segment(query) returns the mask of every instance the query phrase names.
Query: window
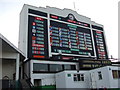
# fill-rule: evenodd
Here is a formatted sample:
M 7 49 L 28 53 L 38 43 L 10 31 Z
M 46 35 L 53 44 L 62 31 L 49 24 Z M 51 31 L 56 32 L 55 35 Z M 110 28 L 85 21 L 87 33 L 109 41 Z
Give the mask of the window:
M 50 71 L 54 71 L 54 72 L 58 71 L 62 71 L 63 70 L 62 65 L 56 64 L 50 64 Z
M 48 71 L 48 64 L 46 64 L 34 63 L 33 66 L 33 71 Z
M 118 74 L 119 76 L 118 77 L 120 78 L 120 70 L 118 70 Z
M 71 70 L 71 65 L 64 65 L 64 70 Z
M 84 81 L 84 74 L 74 74 L 73 78 L 75 82 L 76 81 Z
M 112 74 L 114 79 L 119 78 L 118 75 L 118 71 L 116 70 L 112 70 Z M 120 71 L 119 72 L 120 74 Z M 119 76 L 120 76 L 120 75 L 119 74 Z
M 98 71 L 98 76 L 99 80 L 102 80 L 102 75 L 101 70 L 99 73 Z
M 66 64 L 68 65 L 64 65 L 64 70 L 76 70 L 76 65 L 70 65 Z
M 34 79 L 34 86 L 41 86 L 41 79 Z
M 76 70 L 76 65 L 71 65 L 71 70 Z

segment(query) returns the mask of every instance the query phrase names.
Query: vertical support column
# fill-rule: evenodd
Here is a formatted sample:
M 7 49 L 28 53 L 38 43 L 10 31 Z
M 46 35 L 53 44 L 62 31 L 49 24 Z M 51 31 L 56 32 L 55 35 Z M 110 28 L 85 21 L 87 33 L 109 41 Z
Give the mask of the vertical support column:
M 19 66 L 20 58 L 20 54 L 18 52 L 16 60 L 16 80 L 20 79 L 19 78 Z

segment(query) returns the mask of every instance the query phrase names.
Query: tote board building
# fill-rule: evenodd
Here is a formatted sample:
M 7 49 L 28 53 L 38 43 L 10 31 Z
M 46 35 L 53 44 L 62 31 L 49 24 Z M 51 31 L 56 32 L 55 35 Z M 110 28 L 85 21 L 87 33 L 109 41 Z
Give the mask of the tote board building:
M 31 82 L 35 85 L 43 85 L 41 86 L 48 85 L 55 85 L 56 81 L 55 74 L 62 71 L 69 70 L 73 70 L 77 72 L 81 71 L 82 70 L 89 70 L 100 67 L 108 65 L 112 65 L 111 64 L 110 60 L 108 60 L 108 53 L 105 36 L 104 29 L 103 25 L 93 22 L 90 18 L 80 15 L 75 11 L 68 9 L 61 9 L 50 7 L 45 7 L 47 8 L 41 7 L 36 7 L 28 5 L 24 5 L 22 10 L 20 14 L 20 22 L 19 43 L 19 49 L 24 53 L 26 58 L 25 61 L 24 68 L 24 72 L 31 78 Z

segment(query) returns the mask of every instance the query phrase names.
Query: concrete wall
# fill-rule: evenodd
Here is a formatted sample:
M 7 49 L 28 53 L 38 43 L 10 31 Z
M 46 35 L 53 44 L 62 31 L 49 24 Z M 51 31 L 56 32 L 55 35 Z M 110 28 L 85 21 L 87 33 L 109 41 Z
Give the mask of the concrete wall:
M 25 8 L 23 9 L 22 10 L 20 14 L 20 20 L 19 24 L 20 22 L 19 27 L 19 38 L 18 47 L 25 55 L 27 58 L 27 46 L 28 32 L 28 10 L 27 12 L 28 8 L 23 6 Z

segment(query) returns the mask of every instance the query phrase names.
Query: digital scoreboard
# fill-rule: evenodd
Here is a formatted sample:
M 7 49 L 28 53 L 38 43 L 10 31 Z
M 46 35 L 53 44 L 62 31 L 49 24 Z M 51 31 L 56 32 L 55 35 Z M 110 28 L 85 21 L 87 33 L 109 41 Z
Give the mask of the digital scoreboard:
M 94 57 L 98 59 L 107 59 L 108 57 L 107 52 L 106 45 L 105 41 L 103 28 L 95 25 L 90 24 L 92 23 L 87 23 L 82 21 L 78 21 L 73 14 L 69 13 L 67 17 L 57 16 L 59 15 L 50 14 L 46 12 L 43 12 L 35 10 L 29 9 L 28 22 L 28 58 L 35 59 L 43 58 L 43 59 L 47 58 L 46 59 L 50 58 L 50 56 L 58 55 L 61 54 L 62 56 L 71 57 Z
M 64 54 L 67 55 L 73 54 L 76 55 L 80 56 L 81 55 L 87 55 L 87 56 L 89 55 L 94 56 L 94 51 L 92 41 L 91 34 L 91 30 L 87 28 L 77 27 L 79 26 L 64 23 L 53 21 L 51 19 L 50 24 L 50 42 L 51 48 L 52 53 L 59 53 L 59 51 Z
M 35 11 L 30 9 L 29 12 L 30 13 L 34 14 L 38 14 L 40 16 L 38 17 L 39 16 L 29 15 L 28 18 L 28 57 L 31 58 L 48 58 L 48 39 L 47 36 L 48 38 L 47 26 L 48 28 L 47 21 L 48 23 L 47 19 L 40 17 L 41 16 L 45 16 L 47 15 L 42 12 Z
M 105 39 L 102 31 L 97 31 L 93 30 L 94 42 L 95 42 L 96 54 L 98 59 L 107 59 L 108 58 L 106 46 L 105 41 Z

